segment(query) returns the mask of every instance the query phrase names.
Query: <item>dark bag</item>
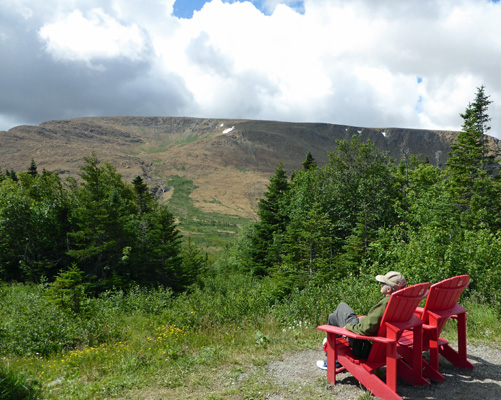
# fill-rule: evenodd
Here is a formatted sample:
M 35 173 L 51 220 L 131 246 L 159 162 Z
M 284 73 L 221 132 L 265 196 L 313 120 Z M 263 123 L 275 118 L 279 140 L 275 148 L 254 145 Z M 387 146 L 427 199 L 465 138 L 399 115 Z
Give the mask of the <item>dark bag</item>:
M 373 343 L 367 340 L 358 339 L 354 339 L 352 347 L 352 351 L 354 356 L 360 359 L 364 359 L 368 358 Z

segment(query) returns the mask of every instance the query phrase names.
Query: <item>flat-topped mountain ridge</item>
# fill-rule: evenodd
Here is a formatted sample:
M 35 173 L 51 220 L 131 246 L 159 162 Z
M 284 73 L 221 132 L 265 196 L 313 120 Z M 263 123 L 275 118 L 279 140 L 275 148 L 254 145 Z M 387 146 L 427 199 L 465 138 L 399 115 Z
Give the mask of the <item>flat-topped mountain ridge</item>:
M 444 166 L 447 160 L 450 147 L 458 132 L 394 128 L 370 128 L 320 123 L 296 123 L 272 121 L 170 117 L 91 117 L 46 122 L 36 126 L 18 126 L 6 132 L 0 132 L 0 170 L 13 169 L 17 171 L 26 171 L 32 158 L 39 168 L 57 172 L 63 176 L 77 176 L 85 158 L 95 152 L 100 160 L 110 162 L 128 182 L 141 175 L 158 195 L 168 199 L 169 190 L 166 180 L 169 176 L 176 175 L 192 180 L 196 188 L 191 196 L 197 206 L 204 210 L 253 218 L 257 204 L 278 164 L 282 162 L 288 171 L 300 169 L 309 150 L 319 165 L 327 163 L 329 153 L 335 149 L 337 139 L 349 139 L 354 135 L 360 135 L 363 140 L 370 139 L 377 148 L 389 152 L 397 161 L 404 154 L 419 154 L 433 165 Z M 487 136 L 489 146 L 499 148 L 499 140 Z

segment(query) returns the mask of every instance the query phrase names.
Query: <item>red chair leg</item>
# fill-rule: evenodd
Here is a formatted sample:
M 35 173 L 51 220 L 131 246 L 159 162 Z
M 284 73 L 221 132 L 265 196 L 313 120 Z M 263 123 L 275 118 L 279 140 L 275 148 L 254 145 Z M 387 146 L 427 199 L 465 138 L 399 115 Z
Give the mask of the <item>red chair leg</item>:
M 335 385 L 336 381 L 336 367 L 335 363 L 336 359 L 336 335 L 332 333 L 328 332 L 327 335 L 328 339 L 327 344 L 327 380 Z
M 458 343 L 458 350 L 457 352 L 453 349 L 447 344 L 440 347 L 440 353 L 450 362 L 454 365 L 460 368 L 467 369 L 473 369 L 474 367 L 467 359 L 466 327 L 466 313 L 461 313 L 457 315 Z
M 387 333 L 388 339 L 392 339 L 396 342 L 387 344 L 386 365 L 386 386 L 392 391 L 396 392 L 397 386 L 397 342 L 397 334 L 388 328 Z

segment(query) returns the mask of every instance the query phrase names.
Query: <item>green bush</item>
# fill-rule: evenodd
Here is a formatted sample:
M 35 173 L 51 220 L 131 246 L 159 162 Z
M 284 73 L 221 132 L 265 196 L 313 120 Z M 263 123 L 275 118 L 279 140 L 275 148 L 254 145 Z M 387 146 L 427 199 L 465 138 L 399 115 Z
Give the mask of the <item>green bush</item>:
M 173 303 L 171 308 L 165 311 L 164 317 L 167 322 L 181 326 L 188 326 L 200 328 L 236 323 L 240 325 L 247 323 L 258 326 L 269 314 L 272 306 L 275 302 L 273 283 L 267 279 L 261 280 L 254 277 L 238 274 L 228 276 L 221 276 L 206 279 L 203 284 L 203 288 L 197 288 L 190 294 L 185 293 L 177 297 Z
M 65 347 L 73 347 L 80 343 L 80 330 L 76 320 L 62 310 L 53 306 L 44 298 L 42 285 L 34 286 L 15 285 L 2 288 L 2 302 L 4 306 L 1 311 L 2 331 L 0 348 L 3 354 L 31 355 L 40 355 L 45 356 L 60 351 Z
M 274 306 L 272 311 L 274 316 L 284 327 L 291 328 L 308 325 L 315 326 L 327 323 L 328 315 L 334 311 L 338 304 L 342 301 L 350 305 L 358 315 L 367 313 L 371 307 L 381 299 L 380 286 L 375 280 L 374 276 L 364 275 L 356 277 L 352 277 L 321 286 L 310 286 L 303 290 L 294 290 L 292 294 L 282 302 Z
M 152 289 L 138 286 L 134 286 L 129 291 L 119 290 L 109 291 L 102 293 L 96 301 L 96 304 L 102 309 L 106 309 L 110 312 L 122 314 L 129 314 L 139 312 L 150 314 L 161 314 L 166 309 L 171 307 L 173 300 L 173 291 L 169 288 L 158 288 Z
M 90 302 L 88 311 L 85 316 L 62 309 L 49 302 L 44 294 L 44 285 L 12 285 L 0 287 L 0 295 L 3 306 L 0 312 L 0 352 L 5 355 L 34 356 L 46 356 L 79 346 L 94 345 L 123 338 L 124 327 L 119 326 L 117 320 L 111 317 L 107 309 L 101 307 L 96 301 Z
M 494 305 L 501 296 L 501 234 L 482 229 L 475 231 L 466 230 L 453 236 L 442 228 L 430 226 L 415 232 L 408 232 L 404 235 L 400 230 L 387 231 L 385 236 L 381 234 L 381 240 L 371 245 L 372 252 L 368 270 L 374 271 L 378 269 L 396 270 L 402 272 L 406 277 L 409 284 L 413 284 L 426 281 L 432 284 L 451 277 L 462 274 L 469 274 L 471 278 L 471 283 L 465 294 L 475 291 L 484 299 Z

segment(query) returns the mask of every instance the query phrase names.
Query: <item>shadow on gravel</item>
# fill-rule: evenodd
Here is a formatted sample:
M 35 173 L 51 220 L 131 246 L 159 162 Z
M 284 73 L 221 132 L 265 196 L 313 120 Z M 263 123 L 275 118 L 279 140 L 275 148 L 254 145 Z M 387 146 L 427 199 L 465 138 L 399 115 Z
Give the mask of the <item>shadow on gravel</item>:
M 481 346 L 468 346 L 468 359 L 476 367 L 472 370 L 466 370 L 455 367 L 442 357 L 440 357 L 440 370 L 445 376 L 444 382 L 440 383 L 433 382 L 426 386 L 411 386 L 399 378 L 397 385 L 397 392 L 404 400 L 442 400 L 446 399 L 461 400 L 501 400 L 501 348 Z M 311 384 L 321 378 L 322 384 L 316 386 L 318 392 L 318 398 L 324 398 L 325 394 L 330 394 L 334 399 L 357 400 L 368 391 L 349 373 L 341 373 L 336 376 L 336 384 L 334 385 L 326 381 L 326 372 L 316 367 L 316 361 L 325 357 L 323 351 L 307 350 L 288 355 L 283 360 L 271 362 L 268 366 L 268 372 L 271 380 L 284 388 L 285 394 L 269 398 L 274 400 L 283 399 L 303 399 L 287 389 L 295 384 Z M 381 373 L 384 380 L 384 368 Z M 429 354 L 424 354 L 426 360 Z
M 441 383 L 431 382 L 430 386 L 411 386 L 399 380 L 398 385 L 398 392 L 404 399 L 413 400 L 421 399 L 440 400 L 449 398 L 456 400 L 482 399 L 491 400 L 497 400 L 501 398 L 501 365 L 492 363 L 479 356 L 468 355 L 468 359 L 474 364 L 475 368 L 471 370 L 457 368 L 441 358 L 440 363 L 440 370 L 446 379 Z

